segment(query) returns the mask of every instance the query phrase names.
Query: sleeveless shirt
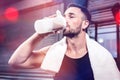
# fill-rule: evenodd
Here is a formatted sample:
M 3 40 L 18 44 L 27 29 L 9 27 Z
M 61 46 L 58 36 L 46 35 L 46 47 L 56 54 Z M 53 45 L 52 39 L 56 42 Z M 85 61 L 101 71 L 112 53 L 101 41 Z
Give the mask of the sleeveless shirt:
M 74 59 L 69 57 L 65 55 L 63 61 L 59 72 L 55 74 L 57 75 L 54 76 L 54 80 L 94 80 L 94 77 L 90 62 L 88 53 L 81 58 Z

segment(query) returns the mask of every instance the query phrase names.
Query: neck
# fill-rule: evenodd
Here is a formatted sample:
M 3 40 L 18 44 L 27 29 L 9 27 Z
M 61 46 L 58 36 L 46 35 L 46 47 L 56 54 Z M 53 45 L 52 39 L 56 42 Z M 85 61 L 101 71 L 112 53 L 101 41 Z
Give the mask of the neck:
M 79 35 L 72 38 L 68 38 L 67 36 L 67 40 L 68 52 L 68 53 L 72 54 L 71 53 L 76 55 L 77 54 L 82 54 L 87 52 L 86 45 L 86 37 L 85 39 L 86 35 L 85 37 L 86 33 L 85 32 L 81 32 Z

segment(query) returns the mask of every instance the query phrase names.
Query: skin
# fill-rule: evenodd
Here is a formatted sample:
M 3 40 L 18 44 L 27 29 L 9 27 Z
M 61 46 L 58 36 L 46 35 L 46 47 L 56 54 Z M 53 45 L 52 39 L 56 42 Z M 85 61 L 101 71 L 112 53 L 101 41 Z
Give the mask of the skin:
M 89 21 L 88 21 L 83 13 L 79 8 L 75 7 L 70 7 L 65 11 L 64 16 L 66 20 L 67 25 L 65 30 L 63 31 L 63 35 L 67 37 L 67 41 L 66 39 L 67 45 L 67 50 L 65 54 L 69 57 L 72 58 L 80 58 L 84 56 L 87 52 L 86 41 L 85 34 L 86 34 L 83 29 L 86 29 L 88 27 L 89 23 Z M 32 36 L 25 41 L 18 47 L 10 58 L 8 62 L 10 65 L 16 68 L 39 68 L 47 52 L 50 47 L 51 46 L 48 46 L 36 51 L 34 51 L 34 49 L 39 42 L 44 38 L 50 34 L 54 34 L 52 33 L 48 33 L 42 34 L 34 33 Z

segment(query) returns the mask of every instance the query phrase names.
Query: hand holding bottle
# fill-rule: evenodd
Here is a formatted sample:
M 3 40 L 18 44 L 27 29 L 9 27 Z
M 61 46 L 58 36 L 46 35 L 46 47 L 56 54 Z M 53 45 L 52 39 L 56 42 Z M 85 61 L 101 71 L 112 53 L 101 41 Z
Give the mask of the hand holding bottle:
M 56 17 L 51 17 L 53 18 L 47 17 L 46 17 L 40 20 L 36 20 L 34 26 L 35 31 L 40 34 L 44 33 L 53 32 L 58 30 L 63 29 L 66 27 L 66 23 L 65 18 L 64 18 L 59 10 L 57 10 L 56 13 Z

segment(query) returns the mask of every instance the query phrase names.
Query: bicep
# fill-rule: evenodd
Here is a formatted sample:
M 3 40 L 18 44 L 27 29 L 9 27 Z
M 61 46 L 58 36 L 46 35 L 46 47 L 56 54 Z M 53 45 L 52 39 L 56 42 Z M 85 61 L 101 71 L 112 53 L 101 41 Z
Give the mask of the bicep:
M 45 54 L 43 53 L 33 52 L 35 53 L 31 53 L 33 54 L 22 64 L 24 65 L 28 68 L 36 68 L 40 67 L 41 64 L 45 56 Z
M 24 68 L 39 68 L 41 64 L 42 63 L 45 56 L 49 48 L 49 47 L 49 46 L 36 51 L 33 51 L 27 60 L 23 63 L 18 65 L 19 67 Z

